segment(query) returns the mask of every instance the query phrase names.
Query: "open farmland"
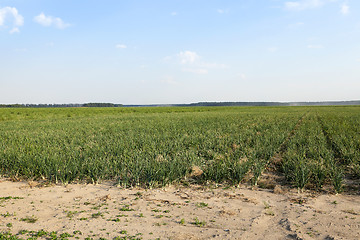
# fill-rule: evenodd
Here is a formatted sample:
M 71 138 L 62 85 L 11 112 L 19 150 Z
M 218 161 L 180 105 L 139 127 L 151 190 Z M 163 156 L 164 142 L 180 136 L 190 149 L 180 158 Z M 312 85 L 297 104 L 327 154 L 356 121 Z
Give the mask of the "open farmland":
M 359 195 L 360 165 L 359 151 L 360 139 L 360 106 L 342 107 L 259 107 L 121 108 L 0 109 L 0 239 L 222 239 L 360 239 L 360 202 Z
M 356 184 L 360 177 L 360 106 L 348 106 L 346 107 L 229 107 L 161 108 L 72 108 L 50 109 L 0 109 L 0 174 L 15 179 L 46 180 L 57 183 L 86 182 L 98 183 L 104 180 L 111 180 L 122 186 L 160 187 L 171 183 L 224 184 L 237 185 L 241 183 L 260 185 L 263 173 L 276 175 L 284 182 L 301 190 L 308 188 L 318 190 L 325 186 L 333 192 L 356 189 Z

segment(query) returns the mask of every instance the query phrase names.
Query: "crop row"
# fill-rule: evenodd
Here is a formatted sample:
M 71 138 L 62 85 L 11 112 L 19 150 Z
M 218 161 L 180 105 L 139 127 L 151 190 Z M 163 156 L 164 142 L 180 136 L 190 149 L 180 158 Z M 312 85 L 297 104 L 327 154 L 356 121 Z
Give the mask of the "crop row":
M 347 173 L 352 175 L 353 178 L 360 179 L 360 113 L 357 108 L 351 107 L 346 108 L 335 108 L 331 111 L 323 111 L 319 113 L 319 118 L 329 143 L 330 143 L 334 151 L 336 156 L 340 161 L 344 168 Z
M 326 138 L 319 123 L 315 114 L 310 114 L 305 118 L 304 118 L 298 130 L 288 143 L 287 150 L 284 154 L 283 159 L 283 169 L 286 179 L 299 189 L 303 189 L 307 186 L 312 186 L 318 189 L 322 188 L 325 183 L 331 183 L 337 193 L 342 190 L 343 173 L 342 170 L 334 156 L 332 149 L 328 146 Z

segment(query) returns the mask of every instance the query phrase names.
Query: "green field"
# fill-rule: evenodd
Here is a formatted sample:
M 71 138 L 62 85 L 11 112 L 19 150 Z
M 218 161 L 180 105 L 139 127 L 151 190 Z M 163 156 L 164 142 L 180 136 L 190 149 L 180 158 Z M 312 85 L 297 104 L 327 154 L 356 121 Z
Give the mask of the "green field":
M 69 108 L 33 109 L 29 108 L 11 109 L 0 109 L 0 175 L 17 179 L 46 180 L 65 183 L 81 181 L 96 182 L 103 180 L 114 180 L 125 187 L 130 186 L 157 187 L 176 182 L 205 184 L 210 183 L 224 183 L 234 185 L 246 182 L 256 185 L 266 171 L 283 177 L 289 185 L 302 189 L 320 189 L 324 186 L 329 186 L 336 192 L 341 192 L 346 186 L 346 180 L 360 180 L 360 106 L 338 107 L 204 107 L 182 108 L 178 107 L 138 108 Z

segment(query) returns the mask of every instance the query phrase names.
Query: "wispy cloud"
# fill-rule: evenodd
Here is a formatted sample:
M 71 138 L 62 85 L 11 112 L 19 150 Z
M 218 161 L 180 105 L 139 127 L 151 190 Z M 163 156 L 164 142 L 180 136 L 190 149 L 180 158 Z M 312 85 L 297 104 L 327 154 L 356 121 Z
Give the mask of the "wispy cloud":
M 333 1 L 331 0 L 301 0 L 297 1 L 288 1 L 284 3 L 285 5 L 285 9 L 290 10 L 303 10 L 317 8 L 323 6 L 326 2 Z
M 72 25 L 68 23 L 66 23 L 60 18 L 51 16 L 47 16 L 43 13 L 42 13 L 37 16 L 34 17 L 34 21 L 38 23 L 43 26 L 47 27 L 54 26 L 59 29 L 64 29 Z
M 184 52 L 180 52 L 177 56 L 179 57 L 181 64 L 192 64 L 196 62 L 200 59 L 200 57 L 196 52 L 188 51 L 182 51 Z
M 340 12 L 344 15 L 348 15 L 350 11 L 350 8 L 347 2 L 346 2 L 341 5 L 341 9 Z
M 123 44 L 117 44 L 115 47 L 118 49 L 126 49 L 127 47 L 127 45 Z
M 171 15 L 174 16 L 178 15 L 178 13 L 174 11 L 175 12 L 171 12 Z
M 225 14 L 229 12 L 229 10 L 227 9 L 217 9 L 217 12 L 220 14 Z
M 183 51 L 176 55 L 176 56 L 179 63 L 183 66 L 182 70 L 183 72 L 187 72 L 199 74 L 206 74 L 208 73 L 210 69 L 225 69 L 229 67 L 225 64 L 222 64 L 203 61 L 201 56 L 195 52 L 193 51 Z M 167 61 L 169 61 L 173 58 L 169 57 L 164 58 Z
M 18 27 L 16 27 L 12 28 L 9 32 L 11 34 L 15 33 L 19 33 L 20 31 Z
M 24 25 L 24 20 L 23 16 L 19 14 L 17 9 L 13 7 L 3 7 L 5 8 L 0 8 L 0 26 L 8 27 L 6 24 L 6 22 L 10 22 L 12 29 L 8 32 L 12 34 L 14 33 L 18 33 L 20 32 L 19 27 Z

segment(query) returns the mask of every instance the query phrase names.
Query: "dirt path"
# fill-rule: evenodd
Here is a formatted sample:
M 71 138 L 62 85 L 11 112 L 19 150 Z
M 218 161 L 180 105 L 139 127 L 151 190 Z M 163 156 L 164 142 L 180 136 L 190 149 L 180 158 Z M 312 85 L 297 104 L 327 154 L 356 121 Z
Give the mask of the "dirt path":
M 360 239 L 360 196 L 332 195 L 323 195 L 313 196 L 309 193 L 299 194 L 295 191 L 276 188 L 275 194 L 272 190 L 253 190 L 246 188 L 213 189 L 194 186 L 188 188 L 172 186 L 164 189 L 145 190 L 141 189 L 123 189 L 115 187 L 110 184 L 92 185 L 73 184 L 65 186 L 41 186 L 36 183 L 13 182 L 0 180 L 0 232 L 10 232 L 24 239 L 36 235 L 40 238 L 48 238 L 55 236 L 65 239 L 113 239 L 117 237 L 121 239 L 204 239 Z

